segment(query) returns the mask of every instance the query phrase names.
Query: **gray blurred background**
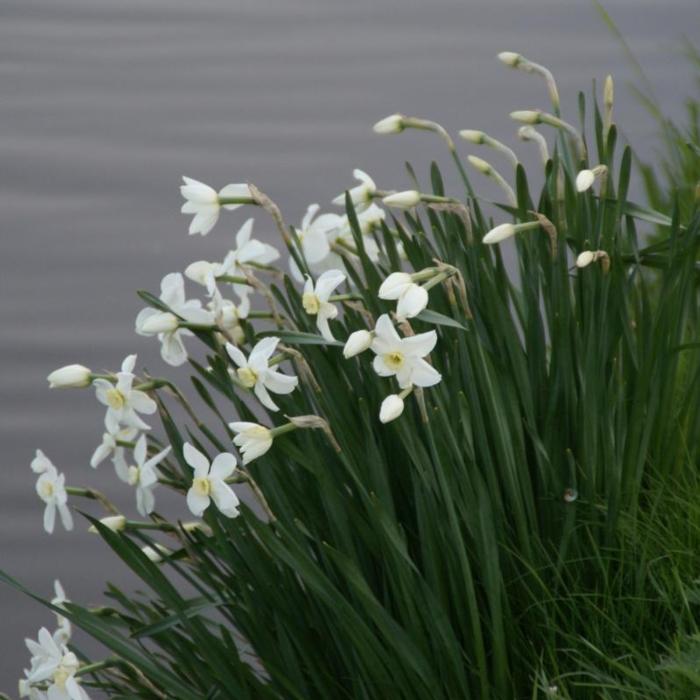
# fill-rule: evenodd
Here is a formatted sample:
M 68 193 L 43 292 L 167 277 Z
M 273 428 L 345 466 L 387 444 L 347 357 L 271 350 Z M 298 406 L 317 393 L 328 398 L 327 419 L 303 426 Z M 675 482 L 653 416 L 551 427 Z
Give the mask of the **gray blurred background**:
M 107 463 L 95 473 L 87 462 L 101 435 L 103 411 L 90 392 L 49 392 L 44 377 L 57 366 L 73 362 L 114 369 L 128 352 L 139 352 L 139 364 L 163 372 L 155 343 L 133 335 L 133 319 L 142 305 L 134 292 L 139 287 L 157 292 L 161 276 L 197 259 L 220 260 L 247 214 L 229 212 L 207 238 L 187 237 L 188 219 L 180 215 L 179 179 L 183 173 L 216 186 L 247 180 L 256 183 L 279 203 L 289 222 L 298 222 L 310 201 L 324 204 L 351 183 L 351 169 L 362 166 L 385 188 L 408 186 L 402 163 L 409 158 L 424 175 L 430 158 L 438 158 L 452 177 L 440 142 L 428 133 L 379 138 L 370 131 L 375 120 L 395 111 L 438 120 L 449 129 L 478 128 L 515 145 L 511 109 L 546 106 L 546 93 L 539 79 L 506 69 L 494 57 L 501 50 L 517 50 L 555 70 L 569 115 L 575 118 L 575 93 L 613 72 L 617 88 L 616 114 L 626 137 L 648 158 L 654 157 L 655 129 L 624 86 L 633 76 L 621 50 L 588 1 L 536 0 L 200 0 L 1 0 L 0 19 L 0 565 L 45 596 L 59 575 L 71 597 L 84 602 L 98 602 L 106 579 L 133 585 L 120 566 L 77 517 L 75 532 L 45 535 L 29 463 L 37 446 L 43 448 L 73 484 L 122 491 Z M 607 0 L 606 5 L 647 71 L 669 115 L 680 118 L 683 97 L 694 88 L 677 39 L 698 35 L 700 13 L 697 0 Z M 21 639 L 54 622 L 50 613 L 10 589 L 0 586 L 0 690 L 16 695 L 16 680 L 28 658 Z M 270 222 L 258 215 L 256 234 L 275 243 Z M 133 494 L 125 493 L 122 500 L 133 514 Z M 518 146 L 533 161 L 533 145 Z M 480 152 L 463 143 L 461 153 Z

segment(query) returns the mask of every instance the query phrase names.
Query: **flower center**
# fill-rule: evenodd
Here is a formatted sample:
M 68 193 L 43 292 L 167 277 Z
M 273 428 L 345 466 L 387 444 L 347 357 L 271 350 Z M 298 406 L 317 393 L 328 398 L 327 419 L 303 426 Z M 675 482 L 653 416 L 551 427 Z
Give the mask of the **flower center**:
M 314 315 L 318 314 L 320 307 L 320 301 L 317 295 L 313 292 L 309 292 L 302 295 L 302 303 L 305 310 L 309 315 Z
M 210 480 L 206 477 L 195 477 L 193 480 L 193 488 L 195 492 L 199 495 L 204 496 L 209 496 L 211 489 Z
M 140 471 L 139 467 L 131 465 L 128 469 L 127 480 L 128 478 L 128 484 L 132 486 L 136 486 L 140 480 Z
M 245 436 L 253 440 L 259 440 L 266 439 L 270 433 L 269 429 L 263 426 L 257 425 L 245 431 Z
M 56 686 L 61 690 L 65 690 L 65 685 L 70 675 L 66 669 L 61 666 L 59 666 L 56 670 L 53 675 L 53 680 Z
M 120 409 L 124 406 L 125 402 L 125 398 L 123 394 L 116 388 L 111 388 L 106 393 L 106 399 L 109 407 L 116 410 Z
M 44 481 L 41 486 L 41 493 L 44 498 L 49 498 L 53 496 L 54 492 L 54 484 L 49 481 Z
M 400 369 L 403 365 L 405 360 L 403 354 L 397 351 L 384 354 L 383 358 L 386 365 L 392 370 L 396 371 Z
M 252 388 L 256 384 L 258 376 L 256 372 L 249 367 L 244 367 L 237 370 L 238 377 L 244 387 L 248 388 Z

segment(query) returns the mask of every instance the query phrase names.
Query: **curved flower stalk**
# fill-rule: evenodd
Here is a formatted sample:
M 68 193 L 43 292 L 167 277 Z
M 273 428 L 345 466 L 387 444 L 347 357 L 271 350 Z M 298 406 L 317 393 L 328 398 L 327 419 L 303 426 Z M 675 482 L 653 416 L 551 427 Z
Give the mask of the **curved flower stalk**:
M 181 209 L 181 213 L 194 215 L 189 227 L 189 235 L 200 234 L 204 237 L 211 231 L 218 221 L 221 209 L 234 210 L 245 204 L 255 204 L 249 188 L 247 184 L 229 184 L 218 192 L 211 187 L 199 181 L 183 176 L 184 185 L 180 186 L 180 191 L 185 201 Z
M 187 504 L 194 516 L 201 517 L 210 504 L 212 499 L 220 512 L 227 517 L 232 518 L 239 516 L 238 506 L 240 502 L 233 490 L 226 483 L 226 479 L 230 478 L 236 469 L 236 460 L 234 456 L 228 453 L 222 453 L 216 456 L 211 464 L 206 456 L 189 443 L 185 443 L 183 447 L 183 455 L 186 461 L 193 469 L 193 477 L 192 484 L 187 493 Z
M 537 74 L 543 77 L 546 81 L 552 105 L 555 111 L 558 112 L 560 107 L 560 100 L 559 93 L 555 79 L 551 71 L 544 66 L 530 61 L 520 54 L 506 51 L 498 54 L 498 59 L 506 65 L 512 68 L 521 70 L 525 72 Z
M 157 485 L 160 474 L 156 467 L 171 451 L 171 446 L 167 447 L 149 459 L 147 459 L 147 450 L 146 435 L 141 435 L 136 444 L 133 454 L 135 464 L 128 467 L 127 474 L 127 481 L 129 485 L 135 487 L 137 508 L 138 512 L 143 516 L 150 514 L 155 508 L 155 498 L 153 491 Z
M 286 375 L 271 368 L 270 359 L 274 353 L 279 342 L 279 337 L 268 337 L 259 341 L 253 348 L 247 359 L 242 351 L 230 343 L 226 345 L 227 353 L 237 367 L 236 374 L 241 385 L 248 389 L 252 389 L 262 404 L 271 411 L 278 411 L 279 407 L 273 401 L 269 392 L 280 394 L 290 394 L 298 384 L 298 377 L 291 375 Z
M 139 413 L 150 415 L 156 412 L 157 407 L 155 402 L 143 391 L 132 388 L 135 377 L 133 370 L 138 355 L 132 354 L 125 358 L 121 367 L 121 371 L 116 374 L 116 383 L 100 378 L 95 379 L 93 383 L 98 401 L 107 407 L 105 422 L 110 421 L 111 424 L 135 428 L 142 430 L 148 430 L 149 426 L 139 417 Z
M 179 273 L 169 273 L 162 279 L 160 300 L 172 310 L 165 312 L 149 307 L 141 310 L 136 318 L 135 325 L 137 334 L 145 336 L 156 336 L 161 344 L 161 356 L 166 363 L 172 366 L 179 366 L 185 363 L 188 357 L 183 340 L 183 336 L 191 336 L 193 332 L 180 326 L 181 321 L 199 325 L 211 325 L 214 321 L 213 313 L 202 308 L 200 300 L 186 300 L 185 296 L 183 275 Z
M 335 340 L 329 326 L 329 320 L 335 319 L 339 313 L 336 306 L 328 301 L 330 297 L 337 287 L 345 281 L 347 275 L 339 270 L 330 270 L 321 274 L 314 285 L 311 277 L 307 278 L 302 295 L 302 302 L 304 309 L 308 314 L 316 317 L 317 328 L 323 337 L 330 342 Z
M 484 145 L 493 149 L 505 155 L 509 160 L 514 168 L 518 166 L 519 160 L 514 151 L 500 141 L 490 136 L 483 131 L 464 129 L 459 132 L 460 137 L 469 142 L 479 145 Z
M 534 127 L 527 125 L 518 128 L 518 137 L 523 141 L 531 141 L 537 144 L 542 162 L 545 166 L 549 158 L 549 153 L 546 139 Z
M 514 191 L 501 174 L 488 162 L 476 156 L 468 155 L 468 161 L 472 166 L 484 175 L 495 182 L 505 193 L 509 203 L 513 206 L 517 206 L 517 198 Z

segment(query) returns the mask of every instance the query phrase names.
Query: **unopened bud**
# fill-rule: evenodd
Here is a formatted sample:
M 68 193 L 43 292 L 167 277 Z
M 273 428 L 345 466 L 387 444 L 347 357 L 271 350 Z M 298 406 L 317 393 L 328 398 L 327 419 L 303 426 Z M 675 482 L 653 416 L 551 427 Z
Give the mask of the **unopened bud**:
M 47 378 L 50 388 L 82 388 L 90 385 L 92 373 L 90 369 L 79 364 L 72 364 L 60 368 L 50 373 Z
M 163 312 L 154 314 L 146 318 L 140 325 L 139 331 L 143 334 L 148 335 L 156 335 L 162 333 L 166 333 L 174 331 L 178 326 L 178 320 L 176 316 L 169 312 Z
M 99 520 L 100 524 L 106 527 L 113 532 L 120 532 L 124 530 L 126 526 L 126 519 L 124 515 L 107 516 Z M 88 532 L 93 533 L 98 533 L 97 529 L 93 524 L 88 528 Z
M 395 193 L 384 197 L 382 201 L 387 206 L 403 209 L 408 209 L 413 207 L 420 203 L 421 199 L 421 196 L 419 192 L 415 190 L 408 190 Z
M 483 131 L 465 129 L 460 131 L 459 132 L 460 137 L 472 143 L 477 144 L 483 144 L 486 136 Z
M 378 134 L 396 134 L 401 133 L 404 129 L 404 116 L 398 113 L 389 116 L 375 123 L 373 127 L 373 131 Z
M 354 332 L 348 337 L 343 350 L 343 354 L 346 359 L 353 357 L 367 350 L 371 345 L 373 339 L 373 335 L 370 331 L 364 330 L 359 330 Z
M 382 423 L 387 423 L 396 419 L 403 413 L 404 407 L 404 401 L 398 394 L 393 394 L 386 397 L 381 404 L 379 418 Z

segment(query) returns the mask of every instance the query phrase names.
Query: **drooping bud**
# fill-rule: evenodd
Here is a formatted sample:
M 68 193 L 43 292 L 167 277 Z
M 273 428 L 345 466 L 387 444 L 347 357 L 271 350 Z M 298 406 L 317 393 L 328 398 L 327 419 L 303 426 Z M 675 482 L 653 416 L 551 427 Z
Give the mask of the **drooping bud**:
M 484 144 L 486 134 L 482 131 L 465 129 L 459 131 L 460 137 L 472 143 L 477 144 Z
M 90 384 L 92 373 L 90 369 L 80 364 L 72 364 L 60 368 L 50 373 L 47 378 L 50 388 L 81 388 L 86 387 Z
M 408 209 L 414 207 L 419 204 L 421 200 L 421 196 L 419 192 L 415 190 L 408 190 L 395 193 L 384 197 L 382 201 L 387 206 L 403 209 Z
M 516 233 L 515 225 L 508 223 L 499 225 L 489 231 L 483 238 L 483 243 L 490 245 L 498 243 L 511 237 Z
M 373 334 L 367 330 L 359 330 L 352 333 L 348 338 L 343 349 L 343 354 L 346 359 L 353 357 L 367 350 L 371 345 L 373 338 Z
M 404 116 L 397 113 L 382 119 L 374 124 L 373 131 L 378 134 L 396 134 L 401 133 L 404 129 Z
M 598 165 L 591 169 L 586 169 L 582 170 L 577 174 L 576 181 L 576 188 L 578 192 L 583 192 L 589 189 L 593 184 L 596 177 L 602 175 L 607 172 L 607 166 L 603 165 Z
M 126 526 L 126 517 L 122 515 L 103 517 L 99 522 L 113 532 L 120 532 L 124 530 Z M 88 528 L 88 532 L 93 533 L 98 533 L 97 529 L 93 524 Z
M 522 61 L 522 57 L 519 53 L 505 51 L 498 54 L 498 59 L 507 66 L 515 68 Z
M 393 394 L 386 397 L 381 404 L 379 418 L 382 423 L 387 423 L 396 419 L 403 413 L 404 407 L 404 401 L 398 394 Z
M 158 335 L 156 334 L 171 332 L 177 329 L 178 325 L 178 320 L 176 316 L 168 311 L 161 313 L 157 313 L 145 319 L 138 330 L 141 333 L 145 335 Z

